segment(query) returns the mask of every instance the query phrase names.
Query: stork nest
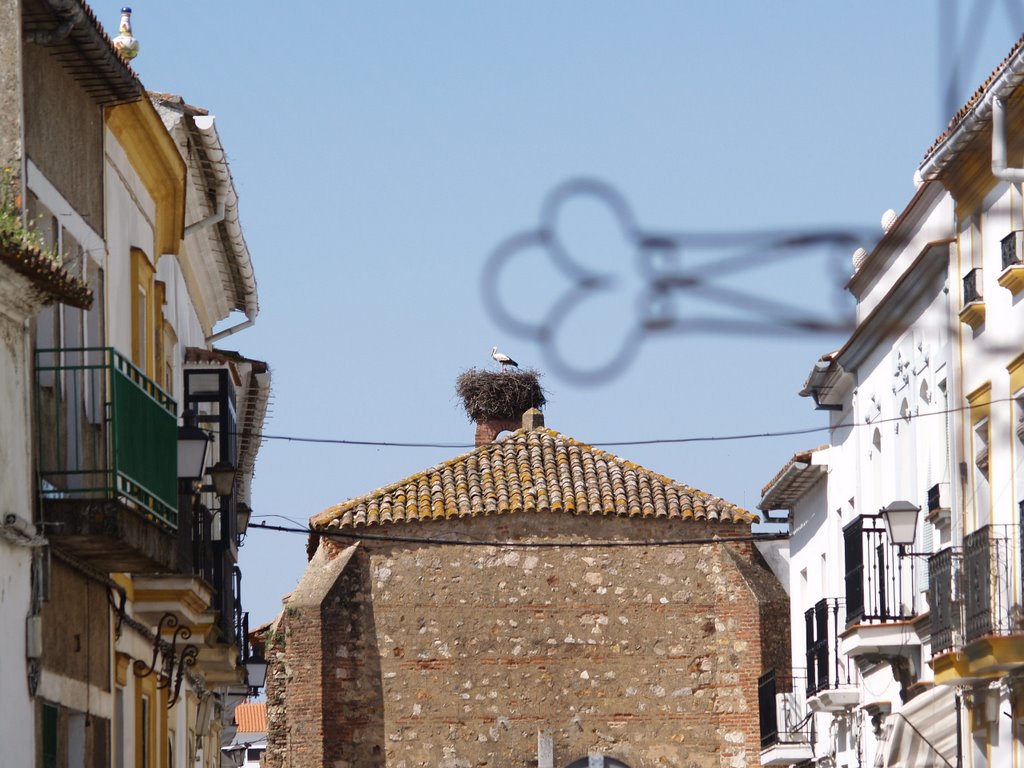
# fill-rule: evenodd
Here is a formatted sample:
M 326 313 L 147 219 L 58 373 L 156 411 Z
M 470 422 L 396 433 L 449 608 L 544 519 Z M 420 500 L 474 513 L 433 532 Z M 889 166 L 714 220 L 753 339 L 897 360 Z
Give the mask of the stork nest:
M 540 373 L 535 370 L 509 371 L 495 372 L 472 368 L 459 375 L 456 382 L 456 391 L 470 420 L 478 422 L 485 420 L 517 420 L 530 408 L 542 408 L 546 402 L 545 394 L 540 384 Z

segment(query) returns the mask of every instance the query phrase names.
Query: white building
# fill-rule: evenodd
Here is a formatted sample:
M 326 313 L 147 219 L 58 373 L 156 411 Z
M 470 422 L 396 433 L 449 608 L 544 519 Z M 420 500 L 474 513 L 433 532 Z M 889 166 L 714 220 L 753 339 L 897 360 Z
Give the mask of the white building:
M 1005 170 L 1007 152 L 1012 165 L 1024 165 L 1024 90 L 1018 89 L 1024 70 L 1024 51 L 1020 42 L 929 151 L 919 170 L 919 190 L 870 254 L 857 255 L 849 288 L 857 300 L 856 330 L 840 349 L 823 357 L 812 370 L 801 393 L 830 413 L 830 444 L 793 457 L 764 489 L 761 508 L 788 510 L 791 528 L 789 581 L 792 606 L 793 669 L 766 675 L 762 702 L 763 764 L 918 766 L 1012 766 L 1024 762 L 1024 623 L 1022 619 L 1022 516 L 1024 493 L 1024 242 L 1024 169 Z M 887 528 L 885 512 L 909 511 L 911 539 L 901 548 Z

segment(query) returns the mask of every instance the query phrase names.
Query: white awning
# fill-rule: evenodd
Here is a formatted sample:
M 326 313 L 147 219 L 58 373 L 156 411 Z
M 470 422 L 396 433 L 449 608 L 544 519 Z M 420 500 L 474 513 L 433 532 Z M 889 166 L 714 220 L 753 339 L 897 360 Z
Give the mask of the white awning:
M 917 696 L 900 710 L 892 713 L 886 718 L 892 722 L 892 731 L 888 743 L 887 759 L 884 764 L 887 768 L 913 766 L 917 768 L 952 768 L 956 765 L 957 735 L 957 720 L 954 688 L 940 685 Z

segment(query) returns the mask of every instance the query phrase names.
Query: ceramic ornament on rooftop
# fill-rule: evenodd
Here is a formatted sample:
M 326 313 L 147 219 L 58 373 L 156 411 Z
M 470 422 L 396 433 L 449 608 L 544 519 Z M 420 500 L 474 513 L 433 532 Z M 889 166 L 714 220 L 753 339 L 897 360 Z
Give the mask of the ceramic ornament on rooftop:
M 138 55 L 139 49 L 139 41 L 132 35 L 131 18 L 132 9 L 129 7 L 122 7 L 121 12 L 121 18 L 119 28 L 119 35 L 114 38 L 112 42 L 115 48 L 122 57 L 128 60 L 134 59 Z

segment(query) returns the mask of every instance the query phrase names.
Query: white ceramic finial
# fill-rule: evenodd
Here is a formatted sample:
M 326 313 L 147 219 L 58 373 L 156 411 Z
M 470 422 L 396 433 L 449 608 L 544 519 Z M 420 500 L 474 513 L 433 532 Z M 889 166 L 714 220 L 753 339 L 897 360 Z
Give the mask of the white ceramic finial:
M 139 50 L 139 41 L 132 35 L 131 17 L 132 9 L 126 6 L 121 8 L 121 17 L 118 36 L 114 38 L 112 42 L 115 48 L 120 54 L 124 58 L 128 60 L 134 59 L 138 54 Z

